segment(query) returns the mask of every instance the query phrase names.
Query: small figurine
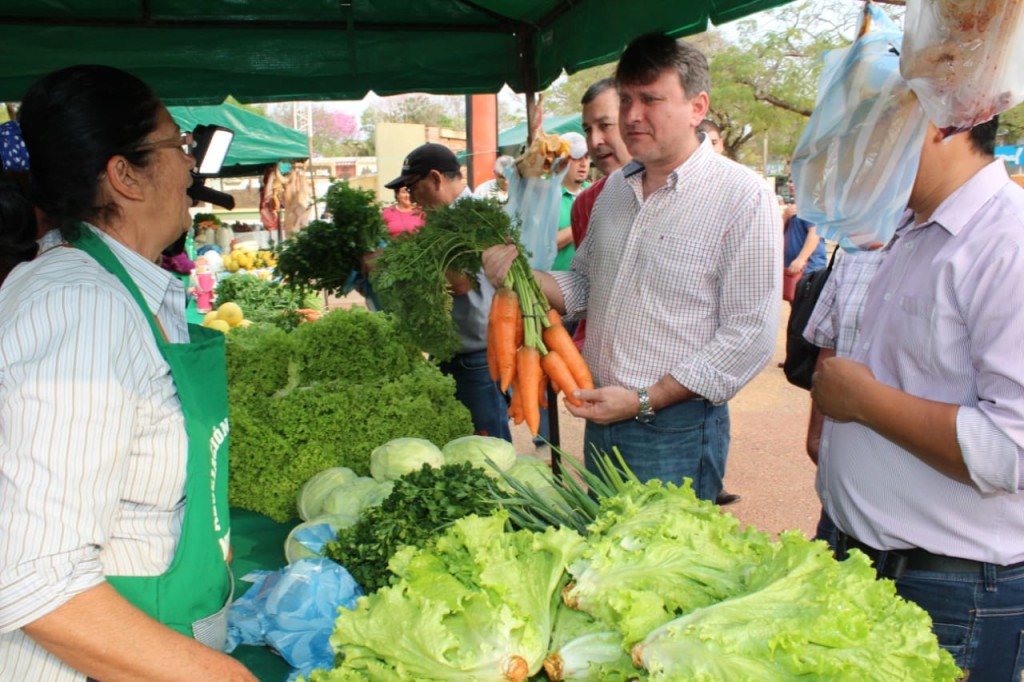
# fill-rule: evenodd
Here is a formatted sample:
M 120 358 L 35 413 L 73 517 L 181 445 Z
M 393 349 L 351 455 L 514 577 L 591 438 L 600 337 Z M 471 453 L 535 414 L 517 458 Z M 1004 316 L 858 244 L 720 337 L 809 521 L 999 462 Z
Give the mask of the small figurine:
M 195 261 L 195 279 L 196 283 L 195 287 L 196 307 L 197 311 L 204 314 L 212 310 L 213 304 L 213 294 L 216 282 L 215 277 L 205 256 L 199 256 Z

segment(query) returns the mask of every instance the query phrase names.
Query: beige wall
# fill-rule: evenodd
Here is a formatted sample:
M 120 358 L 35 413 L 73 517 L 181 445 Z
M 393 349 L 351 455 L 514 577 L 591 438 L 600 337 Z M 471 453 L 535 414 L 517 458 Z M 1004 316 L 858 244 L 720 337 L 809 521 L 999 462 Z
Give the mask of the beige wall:
M 421 124 L 407 124 L 382 122 L 377 124 L 375 132 L 375 145 L 377 156 L 377 173 L 375 190 L 379 201 L 390 203 L 394 200 L 393 192 L 384 188 L 385 184 L 401 174 L 402 164 L 407 154 L 415 148 L 426 142 L 425 126 Z

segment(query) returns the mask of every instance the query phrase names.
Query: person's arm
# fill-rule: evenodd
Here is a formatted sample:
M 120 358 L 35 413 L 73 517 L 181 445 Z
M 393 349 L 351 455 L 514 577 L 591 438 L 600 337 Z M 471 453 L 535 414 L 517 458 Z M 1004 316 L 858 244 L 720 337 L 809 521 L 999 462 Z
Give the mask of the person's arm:
M 831 358 L 822 363 L 815 375 L 812 391 L 812 398 L 823 414 L 838 421 L 860 423 L 913 454 L 926 463 L 949 477 L 968 483 L 972 481 L 961 451 L 957 436 L 957 416 L 960 406 L 921 398 L 899 390 L 876 380 L 870 369 L 864 365 L 847 359 Z
M 803 271 L 806 267 L 808 261 L 820 242 L 820 238 L 817 233 L 815 226 L 809 226 L 807 232 L 806 238 L 800 251 L 790 264 L 786 270 L 791 274 L 797 274 Z
M 638 393 L 636 389 L 620 386 L 609 386 L 590 390 L 577 390 L 574 395 L 584 402 L 580 407 L 566 402 L 567 409 L 575 416 L 600 424 L 610 423 L 638 416 L 640 408 Z M 670 375 L 666 375 L 647 389 L 652 408 L 656 412 L 665 407 L 698 397 L 694 392 L 686 388 Z
M 23 631 L 41 646 L 78 671 L 103 682 L 146 680 L 153 682 L 176 682 L 180 680 L 194 680 L 198 682 L 256 682 L 257 678 L 241 664 L 227 655 L 207 647 L 156 622 L 134 607 L 108 584 L 103 583 L 73 597 L 55 610 L 23 627 Z
M 813 399 L 812 397 L 810 408 L 810 412 L 808 428 L 806 440 L 806 451 L 812 462 L 817 466 L 820 446 L 822 428 L 824 420 L 824 416 Z M 821 367 L 823 362 L 827 359 L 835 356 L 835 349 L 821 348 L 815 366 L 815 372 Z
M 556 247 L 560 250 L 572 244 L 573 244 L 573 238 L 572 227 L 570 226 L 561 229 L 557 232 L 556 239 Z

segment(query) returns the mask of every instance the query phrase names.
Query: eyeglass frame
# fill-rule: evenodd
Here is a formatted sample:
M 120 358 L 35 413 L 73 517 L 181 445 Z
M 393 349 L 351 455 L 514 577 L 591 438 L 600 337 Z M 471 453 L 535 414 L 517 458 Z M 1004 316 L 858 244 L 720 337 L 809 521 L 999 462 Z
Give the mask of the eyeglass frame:
M 197 146 L 192 131 L 182 131 L 179 135 L 161 140 L 142 143 L 130 151 L 148 151 L 153 149 L 168 148 L 178 148 L 186 155 L 194 158 Z

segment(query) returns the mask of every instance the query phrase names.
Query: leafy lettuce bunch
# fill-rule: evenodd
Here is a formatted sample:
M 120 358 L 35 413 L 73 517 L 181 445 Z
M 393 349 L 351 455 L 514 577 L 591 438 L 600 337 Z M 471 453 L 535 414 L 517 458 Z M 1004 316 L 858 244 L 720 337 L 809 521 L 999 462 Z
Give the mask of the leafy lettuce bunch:
M 699 681 L 753 679 L 765 681 L 807 679 L 859 682 L 863 680 L 957 680 L 961 674 L 949 653 L 940 648 L 931 630 L 931 620 L 922 609 L 896 596 L 892 581 L 877 580 L 868 558 L 858 552 L 843 562 L 836 562 L 825 544 L 808 542 L 799 532 L 783 533 L 772 557 L 751 572 L 748 591 L 692 611 L 657 628 L 632 649 L 634 662 L 651 672 L 650 680 L 690 680 Z
M 389 567 L 399 577 L 395 583 L 359 600 L 356 610 L 340 612 L 331 642 L 344 657 L 337 670 L 314 673 L 313 682 L 335 682 L 339 680 L 435 680 L 475 682 L 519 682 L 539 672 L 548 649 L 559 592 L 565 581 L 565 568 L 577 555 L 584 541 L 575 531 L 552 528 L 540 534 L 529 531 L 505 532 L 507 516 L 503 512 L 489 517 L 469 516 L 458 520 L 428 549 L 405 548 L 396 554 Z
M 591 525 L 587 548 L 569 570 L 575 582 L 565 591 L 565 602 L 620 630 L 628 646 L 645 638 L 651 630 L 685 613 L 747 591 L 750 573 L 773 552 L 768 536 L 751 528 L 741 529 L 734 516 L 722 514 L 714 504 L 697 498 L 689 485 L 683 487 L 652 481 L 644 485 L 632 480 L 623 486 L 624 492 L 602 501 L 600 514 Z
M 376 447 L 397 437 L 419 437 L 440 445 L 473 431 L 469 411 L 455 399 L 453 380 L 428 361 L 398 331 L 388 316 L 359 309 L 337 310 L 290 333 L 262 324 L 238 329 L 226 338 L 231 429 L 230 504 L 285 522 L 296 516 L 296 500 L 303 484 L 320 471 L 333 467 L 348 467 L 360 476 L 369 475 L 369 458 Z

